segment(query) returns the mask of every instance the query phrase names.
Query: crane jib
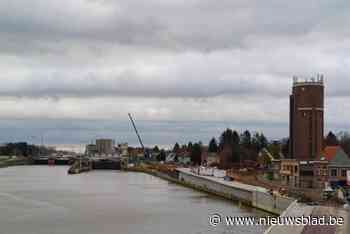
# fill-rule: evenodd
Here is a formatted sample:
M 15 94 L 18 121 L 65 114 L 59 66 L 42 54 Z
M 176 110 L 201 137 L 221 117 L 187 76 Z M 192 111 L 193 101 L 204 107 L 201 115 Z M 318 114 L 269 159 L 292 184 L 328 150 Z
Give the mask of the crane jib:
M 145 154 L 146 154 L 145 148 L 143 144 L 142 140 L 139 134 L 133 119 L 130 113 L 128 113 L 129 118 L 132 124 L 136 134 L 138 138 L 140 144 Z

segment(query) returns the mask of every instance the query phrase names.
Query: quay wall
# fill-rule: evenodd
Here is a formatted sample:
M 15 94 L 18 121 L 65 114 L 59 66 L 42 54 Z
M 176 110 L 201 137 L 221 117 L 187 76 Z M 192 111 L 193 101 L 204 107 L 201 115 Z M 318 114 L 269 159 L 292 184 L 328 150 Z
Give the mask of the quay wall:
M 257 186 L 246 185 L 236 182 L 233 183 L 221 181 L 205 176 L 200 176 L 180 169 L 179 174 L 179 181 L 188 185 L 194 188 L 221 196 L 232 200 L 239 201 L 246 204 L 251 206 L 268 212 L 273 214 L 280 215 L 296 200 L 292 198 L 276 195 L 272 195 L 268 193 L 265 189 Z
M 261 192 L 257 191 L 253 191 L 252 194 L 253 199 L 252 202 L 252 206 L 264 210 L 268 211 L 272 213 L 280 215 L 281 214 L 295 201 L 295 199 L 287 197 L 275 195 L 271 195 L 268 193 Z
M 195 188 L 219 195 L 232 200 L 239 201 L 240 201 L 249 205 L 253 205 L 252 203 L 253 195 L 251 191 L 249 191 L 242 189 L 233 187 L 218 183 L 216 183 L 213 181 L 194 175 L 181 172 L 180 171 L 179 176 L 179 180 L 186 183 L 190 184 Z

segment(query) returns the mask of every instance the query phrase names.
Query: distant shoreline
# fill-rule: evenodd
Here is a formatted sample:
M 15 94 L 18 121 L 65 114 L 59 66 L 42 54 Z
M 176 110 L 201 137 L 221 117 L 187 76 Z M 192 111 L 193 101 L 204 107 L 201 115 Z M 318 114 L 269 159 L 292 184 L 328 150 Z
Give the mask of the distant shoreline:
M 69 151 L 77 153 L 84 153 L 85 151 L 85 144 L 47 144 L 46 146 L 50 147 L 54 147 L 56 150 Z M 172 147 L 173 146 L 167 145 L 157 145 L 160 149 L 170 150 Z M 144 145 L 147 147 L 153 148 L 155 145 Z M 128 145 L 131 147 L 139 147 L 139 145 Z
M 0 158 L 0 168 L 4 168 L 14 166 L 29 165 L 30 163 L 28 159 L 24 158 L 20 158 L 12 159 L 9 157 L 6 159 L 3 158 L 7 156 L 3 156 L 1 157 Z

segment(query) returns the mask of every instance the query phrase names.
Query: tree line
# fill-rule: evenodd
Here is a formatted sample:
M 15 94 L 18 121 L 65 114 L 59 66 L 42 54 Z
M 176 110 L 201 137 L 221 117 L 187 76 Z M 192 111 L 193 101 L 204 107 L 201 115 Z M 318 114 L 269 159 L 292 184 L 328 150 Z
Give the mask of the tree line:
M 230 158 L 229 157 L 231 163 L 237 163 L 243 160 L 251 160 L 256 161 L 259 153 L 264 147 L 271 153 L 274 158 L 278 159 L 282 156 L 288 159 L 289 155 L 289 138 L 284 138 L 278 141 L 269 141 L 262 132 L 257 132 L 251 133 L 248 129 L 241 133 L 235 130 L 229 128 L 222 132 L 218 140 L 214 137 L 208 142 L 208 152 L 215 153 L 220 153 L 225 147 L 229 149 L 231 153 Z M 341 146 L 346 153 L 350 156 L 350 133 L 342 131 L 335 135 L 331 130 L 324 140 L 324 146 Z M 194 143 L 190 142 L 181 146 L 176 142 L 173 148 L 173 152 L 187 151 L 191 158 L 191 162 L 194 164 L 201 164 L 201 156 L 203 145 L 201 141 Z
M 257 157 L 260 150 L 265 147 L 268 147 L 269 143 L 267 139 L 263 133 L 255 132 L 253 135 L 248 129 L 241 134 L 237 131 L 229 128 L 222 132 L 218 140 L 214 137 L 209 141 L 208 148 L 208 152 L 213 153 L 218 153 L 222 151 L 224 147 L 229 148 L 231 153 L 230 158 L 231 163 L 236 163 L 242 160 L 256 160 Z M 193 143 L 189 142 L 186 146 L 186 144 L 181 146 L 176 142 L 173 148 L 173 152 L 187 151 L 191 158 L 193 164 L 201 164 L 202 145 L 203 146 L 201 141 Z
M 337 134 L 335 134 L 331 131 L 330 131 L 325 138 L 324 143 L 325 146 L 341 146 L 346 153 L 350 156 L 350 133 L 345 131 L 342 131 Z
M 173 148 L 173 152 L 178 153 L 182 151 L 183 152 L 188 152 L 192 163 L 197 165 L 201 164 L 201 160 L 202 148 L 203 145 L 201 141 L 193 143 L 190 140 L 187 145 L 185 144 L 181 146 L 176 142 Z
M 52 153 L 53 149 L 42 146 L 32 145 L 25 142 L 17 142 L 15 143 L 7 143 L 1 146 L 0 147 L 0 155 L 13 156 L 22 156 L 26 157 L 31 156 L 36 156 L 41 154 L 46 155 L 50 153 Z

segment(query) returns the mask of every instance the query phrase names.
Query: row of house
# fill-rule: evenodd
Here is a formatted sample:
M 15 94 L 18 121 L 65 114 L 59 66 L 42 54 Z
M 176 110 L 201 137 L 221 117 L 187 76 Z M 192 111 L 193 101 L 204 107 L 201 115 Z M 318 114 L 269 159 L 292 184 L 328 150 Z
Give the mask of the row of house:
M 191 157 L 190 152 L 186 149 L 180 149 L 175 152 L 170 152 L 168 153 L 166 158 L 166 162 L 176 162 L 183 165 L 190 165 L 191 163 Z M 201 157 L 201 164 L 205 166 L 209 166 L 218 165 L 220 161 L 220 158 L 218 153 L 214 152 L 209 152 L 208 147 L 209 146 L 202 146 Z
M 283 185 L 296 188 L 314 188 L 323 189 L 328 184 L 333 187 L 340 186 L 347 186 L 347 171 L 350 171 L 350 159 L 349 157 L 340 146 L 327 146 L 318 158 L 314 160 L 301 160 L 291 159 L 273 160 L 272 164 L 273 178 L 280 180 Z

